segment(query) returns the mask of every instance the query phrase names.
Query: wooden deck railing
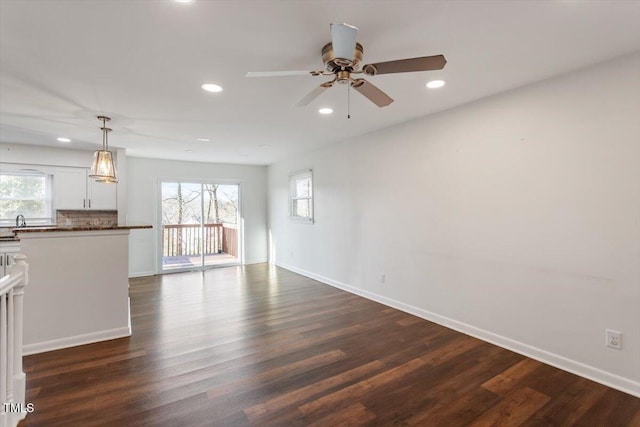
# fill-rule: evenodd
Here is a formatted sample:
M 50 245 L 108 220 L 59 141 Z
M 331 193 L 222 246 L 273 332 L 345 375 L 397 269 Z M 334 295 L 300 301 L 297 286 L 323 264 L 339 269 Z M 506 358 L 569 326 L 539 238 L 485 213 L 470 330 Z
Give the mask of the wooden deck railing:
M 209 255 L 224 252 L 237 257 L 237 235 L 235 227 L 233 228 L 228 225 L 218 224 L 204 224 L 204 235 L 202 239 L 200 224 L 165 224 L 163 227 L 163 257 L 178 256 L 193 256 L 202 254 Z
M 223 228 L 222 251 L 237 258 L 238 255 L 238 242 L 237 229 L 236 225 L 225 224 Z
M 29 409 L 25 403 L 25 396 L 26 378 L 22 368 L 23 297 L 24 293 L 24 288 L 28 281 L 28 266 L 26 262 L 26 256 L 18 254 L 13 257 L 15 262 L 11 267 L 8 275 L 0 279 L 0 427 L 15 427 L 21 419 L 25 417 Z

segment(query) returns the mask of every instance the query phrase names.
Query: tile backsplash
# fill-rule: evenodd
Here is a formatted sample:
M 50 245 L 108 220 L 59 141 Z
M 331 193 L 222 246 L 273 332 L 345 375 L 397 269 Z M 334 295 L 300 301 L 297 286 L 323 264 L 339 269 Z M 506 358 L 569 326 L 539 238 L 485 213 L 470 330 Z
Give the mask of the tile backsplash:
M 90 211 L 86 210 L 56 210 L 56 224 L 59 226 L 76 226 L 95 225 L 104 226 L 116 226 L 118 222 L 116 210 L 94 210 Z

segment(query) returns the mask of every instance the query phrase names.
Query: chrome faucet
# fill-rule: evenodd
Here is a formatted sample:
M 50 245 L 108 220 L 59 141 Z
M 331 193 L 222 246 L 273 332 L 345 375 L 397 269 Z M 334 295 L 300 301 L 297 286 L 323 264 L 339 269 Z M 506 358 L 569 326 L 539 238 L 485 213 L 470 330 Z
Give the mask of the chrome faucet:
M 24 215 L 20 214 L 16 216 L 16 227 L 26 227 L 26 223 Z

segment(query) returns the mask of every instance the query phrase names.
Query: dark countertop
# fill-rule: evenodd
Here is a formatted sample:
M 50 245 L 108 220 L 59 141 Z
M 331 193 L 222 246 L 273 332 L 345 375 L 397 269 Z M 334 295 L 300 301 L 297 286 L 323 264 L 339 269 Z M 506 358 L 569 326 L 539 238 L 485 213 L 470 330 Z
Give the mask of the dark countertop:
M 40 227 L 21 227 L 13 229 L 13 233 L 17 235 L 19 233 L 48 232 L 92 231 L 111 230 L 121 230 L 144 229 L 150 229 L 154 227 L 151 225 L 138 225 L 116 226 L 101 226 L 97 225 L 95 226 L 62 226 Z

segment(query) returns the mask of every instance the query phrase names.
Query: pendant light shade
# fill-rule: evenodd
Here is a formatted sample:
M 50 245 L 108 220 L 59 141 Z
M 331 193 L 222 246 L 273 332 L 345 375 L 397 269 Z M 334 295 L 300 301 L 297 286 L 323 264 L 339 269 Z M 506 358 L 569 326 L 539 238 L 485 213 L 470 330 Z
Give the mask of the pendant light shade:
M 98 150 L 94 153 L 94 157 L 90 172 L 89 177 L 94 178 L 96 182 L 113 183 L 118 183 L 117 172 L 112 153 L 108 148 L 108 133 L 112 130 L 106 127 L 106 122 L 110 120 L 110 117 L 98 116 L 98 120 L 102 120 L 103 124 L 101 128 L 103 132 L 103 145 L 102 150 Z

